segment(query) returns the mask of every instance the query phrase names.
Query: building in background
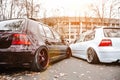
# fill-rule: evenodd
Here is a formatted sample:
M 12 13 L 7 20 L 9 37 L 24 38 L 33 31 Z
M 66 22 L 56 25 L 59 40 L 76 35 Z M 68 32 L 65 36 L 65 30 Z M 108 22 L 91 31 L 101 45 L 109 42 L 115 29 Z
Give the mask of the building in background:
M 51 18 L 46 18 L 41 20 L 46 24 L 48 24 L 48 25 L 53 27 L 55 29 L 64 37 L 70 42 L 72 42 L 78 38 L 79 38 L 79 37 L 81 33 L 86 31 L 89 30 L 93 29 L 95 25 L 102 26 L 106 26 L 110 27 L 108 26 L 120 27 L 119 24 L 120 19 L 119 21 L 119 19 L 113 19 L 105 18 L 101 20 L 100 18 L 83 17 L 82 17 L 49 17 Z

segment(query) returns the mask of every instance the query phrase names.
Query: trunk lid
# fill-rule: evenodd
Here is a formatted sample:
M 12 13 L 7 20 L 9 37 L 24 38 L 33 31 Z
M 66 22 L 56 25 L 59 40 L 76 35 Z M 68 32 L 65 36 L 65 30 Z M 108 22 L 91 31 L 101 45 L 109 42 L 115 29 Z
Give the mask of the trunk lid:
M 108 39 L 110 39 L 112 43 L 112 47 L 119 49 L 120 49 L 120 28 L 115 28 L 117 27 L 113 28 L 105 28 L 103 29 L 104 33 L 104 36 Z
M 7 48 L 9 48 L 10 47 L 12 43 L 13 35 L 15 32 L 20 32 L 22 30 L 24 21 L 26 20 L 22 19 L 14 19 L 16 20 L 12 19 L 14 20 L 9 20 L 1 21 L 0 24 L 0 49 Z

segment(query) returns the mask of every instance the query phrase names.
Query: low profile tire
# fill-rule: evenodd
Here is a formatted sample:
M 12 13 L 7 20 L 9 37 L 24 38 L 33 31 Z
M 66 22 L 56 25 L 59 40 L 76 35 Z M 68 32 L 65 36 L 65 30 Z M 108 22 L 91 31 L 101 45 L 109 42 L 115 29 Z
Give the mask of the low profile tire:
M 89 48 L 87 51 L 87 59 L 88 63 L 90 63 L 94 64 L 99 63 L 99 60 L 97 55 L 94 49 L 93 48 Z
M 49 62 L 48 52 L 46 48 L 45 47 L 41 47 L 36 51 L 34 59 L 32 63 L 32 67 L 31 67 L 33 71 L 38 71 L 36 72 L 40 71 L 43 71 L 47 69 Z
M 72 56 L 71 49 L 69 48 L 67 48 L 66 52 L 67 58 L 70 58 Z

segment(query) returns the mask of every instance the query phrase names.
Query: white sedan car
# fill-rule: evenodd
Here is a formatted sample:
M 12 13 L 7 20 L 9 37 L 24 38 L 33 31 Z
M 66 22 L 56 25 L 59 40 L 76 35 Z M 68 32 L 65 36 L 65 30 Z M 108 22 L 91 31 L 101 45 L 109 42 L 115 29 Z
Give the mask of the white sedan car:
M 93 30 L 85 32 L 86 33 L 81 34 L 80 39 L 76 40 L 73 44 L 70 45 L 70 47 L 72 51 L 72 56 L 73 56 L 87 60 L 90 63 L 94 63 L 103 62 L 108 63 L 120 61 L 120 28 L 110 27 L 100 27 L 102 28 L 97 28 Z

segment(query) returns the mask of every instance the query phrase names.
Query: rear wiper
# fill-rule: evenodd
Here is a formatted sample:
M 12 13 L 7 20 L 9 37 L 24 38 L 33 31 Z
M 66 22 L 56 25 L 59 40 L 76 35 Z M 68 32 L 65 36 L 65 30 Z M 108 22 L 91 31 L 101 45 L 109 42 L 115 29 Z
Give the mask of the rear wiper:
M 0 30 L 0 32 L 6 32 L 11 31 L 13 30 Z

